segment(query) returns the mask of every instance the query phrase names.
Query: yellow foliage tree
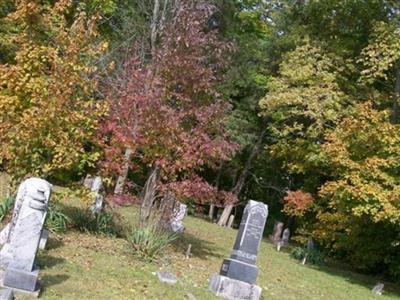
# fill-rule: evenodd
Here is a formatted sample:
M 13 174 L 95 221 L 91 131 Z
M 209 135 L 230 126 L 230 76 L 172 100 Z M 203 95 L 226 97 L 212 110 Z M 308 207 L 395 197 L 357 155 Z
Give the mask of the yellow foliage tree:
M 344 119 L 327 137 L 327 142 L 322 146 L 331 179 L 320 188 L 317 212 L 317 221 L 314 225 L 314 236 L 318 241 L 332 249 L 337 253 L 345 254 L 347 259 L 353 262 L 356 267 L 367 269 L 374 269 L 379 265 L 382 270 L 386 265 L 393 276 L 400 276 L 400 213 L 400 126 L 389 122 L 388 111 L 378 111 L 373 108 L 372 104 L 368 102 L 358 106 L 355 114 Z
M 18 48 L 15 57 L 15 64 L 0 64 L 0 164 L 12 175 L 18 177 L 27 175 L 54 176 L 61 178 L 70 170 L 79 171 L 95 162 L 98 157 L 98 152 L 88 150 L 100 116 L 105 113 L 105 104 L 94 96 L 97 83 L 94 73 L 96 69 L 93 65 L 94 59 L 106 49 L 106 45 L 98 40 L 96 29 L 97 17 L 88 17 L 83 11 L 78 9 L 73 16 L 65 17 L 71 13 L 72 0 L 58 0 L 53 6 L 43 5 L 42 1 L 22 0 L 16 2 L 16 10 L 7 16 L 6 20 L 18 28 L 17 33 L 8 35 Z

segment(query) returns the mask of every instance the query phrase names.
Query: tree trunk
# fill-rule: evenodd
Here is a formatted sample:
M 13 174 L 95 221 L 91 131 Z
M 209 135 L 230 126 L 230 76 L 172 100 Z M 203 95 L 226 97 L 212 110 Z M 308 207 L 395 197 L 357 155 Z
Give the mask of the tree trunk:
M 159 15 L 160 4 L 159 0 L 154 0 L 153 13 L 150 27 L 151 31 L 150 42 L 152 58 L 155 54 L 155 45 L 157 37 L 157 27 Z
M 159 214 L 157 225 L 157 229 L 161 230 L 162 231 L 168 232 L 172 231 L 172 227 L 171 225 L 172 219 L 174 214 L 175 206 L 178 202 L 176 200 L 175 196 L 171 191 L 167 191 L 164 196 L 161 202 L 159 213 L 158 216 Z
M 142 201 L 140 211 L 140 227 L 142 228 L 147 226 L 151 211 L 153 205 L 157 194 L 157 185 L 159 174 L 159 168 L 155 167 L 152 171 L 144 186 L 142 194 Z
M 245 166 L 242 171 L 234 187 L 231 192 L 237 197 L 238 197 L 244 186 L 246 178 L 251 167 L 252 162 L 253 160 L 257 155 L 261 147 L 265 133 L 264 129 L 260 134 L 257 141 L 254 145 L 246 162 Z M 225 205 L 223 212 L 220 217 L 217 224 L 220 226 L 226 226 L 227 223 L 230 215 L 234 206 L 232 203 Z
M 217 176 L 215 182 L 215 186 L 217 190 L 219 189 L 219 185 L 222 171 L 223 167 L 223 162 L 221 162 L 219 166 Z M 212 220 L 213 220 L 214 216 L 215 206 L 212 202 L 210 205 L 209 212 L 209 219 Z
M 114 191 L 114 194 L 121 194 L 123 193 L 123 189 L 125 185 L 129 169 L 129 165 L 132 152 L 133 151 L 129 148 L 127 148 L 125 152 L 124 159 L 124 165 L 122 170 L 122 174 L 119 176 L 118 176 Z
M 392 110 L 391 119 L 391 123 L 393 124 L 397 124 L 398 122 L 398 114 L 399 106 L 398 102 L 400 97 L 400 65 L 397 69 L 396 75 L 396 79 L 393 97 Z

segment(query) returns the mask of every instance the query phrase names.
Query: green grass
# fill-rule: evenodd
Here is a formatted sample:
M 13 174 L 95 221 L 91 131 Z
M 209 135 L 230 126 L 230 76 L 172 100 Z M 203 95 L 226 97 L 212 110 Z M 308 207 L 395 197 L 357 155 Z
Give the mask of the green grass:
M 198 299 L 216 299 L 208 290 L 208 279 L 212 273 L 218 272 L 223 258 L 229 255 L 236 234 L 236 230 L 219 227 L 199 218 L 187 217 L 184 222 L 187 228 L 183 236 L 174 242 L 160 263 L 143 263 L 130 254 L 126 240 L 70 231 L 57 236 L 51 235 L 47 251 L 41 251 L 38 256 L 38 264 L 41 268 L 40 276 L 44 286 L 41 299 L 185 299 L 185 294 L 190 292 Z M 277 252 L 271 244 L 263 240 L 258 257 L 259 275 L 257 284 L 263 288 L 262 296 L 263 300 L 288 299 L 374 299 L 378 297 L 372 295 L 371 290 L 378 279 L 333 267 L 322 267 L 304 266 L 284 252 Z M 178 282 L 175 286 L 159 283 L 155 274 L 157 270 L 170 271 L 177 275 Z M 125 223 L 136 224 L 137 210 L 133 207 L 118 209 Z M 400 299 L 400 289 L 393 284 L 385 284 L 385 294 L 378 299 Z M 185 254 L 188 244 L 192 244 L 193 257 L 185 260 Z

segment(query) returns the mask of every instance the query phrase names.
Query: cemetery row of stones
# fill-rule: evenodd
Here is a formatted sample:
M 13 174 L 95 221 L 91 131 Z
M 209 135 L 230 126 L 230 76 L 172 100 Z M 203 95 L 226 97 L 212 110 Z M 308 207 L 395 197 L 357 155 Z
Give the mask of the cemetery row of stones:
M 32 178 L 26 180 L 19 186 L 11 220 L 0 233 L 0 285 L 3 289 L 1 293 L 0 299 L 13 299 L 13 292 L 19 292 L 38 297 L 41 289 L 41 284 L 38 279 L 39 273 L 39 267 L 34 263 L 38 249 L 44 249 L 49 233 L 43 228 L 49 203 L 52 187 L 50 183 L 42 179 Z M 220 272 L 211 276 L 209 284 L 209 288 L 214 294 L 223 298 L 234 299 L 259 299 L 261 294 L 261 288 L 255 284 L 258 272 L 256 261 L 260 243 L 268 213 L 268 209 L 265 204 L 250 200 L 245 209 L 236 239 L 230 257 L 223 260 Z M 97 177 L 91 181 L 89 180 L 84 183 L 90 187 L 94 195 L 94 202 L 92 208 L 93 214 L 98 212 L 102 209 L 101 179 Z M 179 207 L 178 211 L 171 222 L 171 229 L 177 232 L 183 232 L 182 222 L 186 209 L 184 205 Z M 173 283 L 177 280 L 169 274 L 158 273 L 160 280 L 169 283 Z M 190 255 L 190 246 L 187 254 Z
M 39 273 L 39 267 L 34 263 L 38 249 L 45 249 L 49 233 L 43 228 L 48 208 L 52 186 L 49 182 L 39 178 L 31 178 L 24 181 L 18 189 L 11 221 L 6 225 L 0 233 L 0 285 L 3 289 L 0 293 L 0 300 L 14 300 L 14 292 L 24 293 L 36 297 L 40 296 L 41 284 L 38 279 Z M 262 203 L 251 200 L 246 205 L 230 257 L 223 260 L 219 274 L 212 274 L 209 281 L 209 288 L 216 296 L 229 299 L 258 300 L 261 296 L 262 289 L 256 285 L 258 270 L 256 263 L 259 248 L 268 214 L 268 206 Z M 99 213 L 103 206 L 103 198 L 101 194 L 102 182 L 100 177 L 86 179 L 84 185 L 92 190 L 94 200 L 91 209 L 93 214 Z M 288 228 L 283 230 L 284 223 L 277 222 L 274 227 L 274 232 L 269 238 L 276 245 L 278 252 L 283 247 L 288 247 L 290 232 Z M 187 208 L 184 204 L 174 205 L 175 209 L 170 221 L 170 229 L 175 232 L 183 232 L 184 228 L 182 223 Z M 171 273 L 158 272 L 157 275 L 160 281 L 171 284 L 176 284 L 176 277 Z M 309 253 L 314 249 L 314 242 L 310 239 L 307 245 L 307 251 L 301 263 L 305 264 Z M 375 294 L 381 294 L 384 286 L 381 282 L 372 289 Z M 188 259 L 191 254 L 191 244 L 185 253 Z M 187 294 L 188 298 L 194 299 L 193 295 Z

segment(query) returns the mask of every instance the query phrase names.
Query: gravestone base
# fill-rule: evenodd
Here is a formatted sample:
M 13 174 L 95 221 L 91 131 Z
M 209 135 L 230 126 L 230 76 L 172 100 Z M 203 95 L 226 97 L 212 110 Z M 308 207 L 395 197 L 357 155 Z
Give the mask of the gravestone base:
M 256 281 L 258 273 L 258 269 L 255 265 L 249 264 L 235 259 L 227 258 L 223 260 L 221 269 L 220 274 L 224 276 L 251 284 L 254 284 Z
M 5 271 L 2 271 L 0 268 L 0 290 L 1 288 L 6 289 L 11 289 L 16 297 L 23 296 L 28 296 L 36 298 L 38 298 L 40 294 L 42 286 L 42 283 L 38 280 L 36 283 L 35 290 L 33 291 L 25 290 L 18 288 L 13 287 L 5 286 L 4 282 L 5 276 Z
M 38 279 L 39 269 L 34 267 L 34 270 L 30 272 L 28 271 L 13 268 L 9 266 L 5 272 L 3 285 L 6 287 L 15 288 L 32 292 L 38 289 Z
M 213 274 L 210 279 L 209 286 L 209 290 L 213 292 L 216 296 L 227 299 L 232 300 L 258 300 L 261 298 L 261 294 L 262 290 L 259 286 L 241 281 L 217 274 Z

